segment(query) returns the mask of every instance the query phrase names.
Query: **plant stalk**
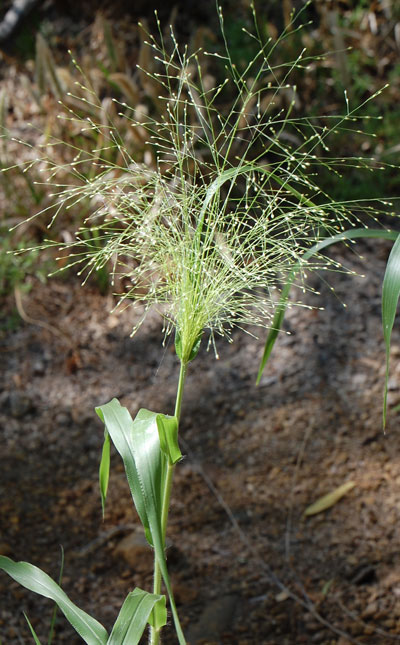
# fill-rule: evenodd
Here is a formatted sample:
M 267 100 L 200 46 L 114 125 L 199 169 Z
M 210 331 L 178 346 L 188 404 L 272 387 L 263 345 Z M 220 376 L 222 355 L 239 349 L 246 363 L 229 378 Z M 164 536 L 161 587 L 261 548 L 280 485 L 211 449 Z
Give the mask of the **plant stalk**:
M 165 474 L 164 491 L 162 503 L 161 523 L 164 548 L 165 548 L 166 533 L 167 527 L 172 484 L 175 465 L 168 463 L 167 469 Z M 178 385 L 176 398 L 174 415 L 179 426 L 184 387 L 187 370 L 187 363 L 181 361 Z M 154 561 L 153 594 L 161 594 L 161 571 L 155 555 Z M 150 645 L 159 645 L 160 641 L 160 633 L 161 629 L 157 630 L 153 627 L 150 628 Z

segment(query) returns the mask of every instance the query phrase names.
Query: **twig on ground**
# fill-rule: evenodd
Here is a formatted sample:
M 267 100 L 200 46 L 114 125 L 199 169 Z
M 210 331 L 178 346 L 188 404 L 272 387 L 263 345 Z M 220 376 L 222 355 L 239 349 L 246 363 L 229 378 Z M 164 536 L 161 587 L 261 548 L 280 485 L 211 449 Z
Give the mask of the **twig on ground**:
M 45 329 L 62 340 L 71 348 L 74 347 L 72 342 L 70 338 L 65 334 L 57 328 L 42 320 L 35 319 L 30 317 L 26 312 L 23 305 L 22 296 L 20 289 L 16 286 L 14 289 L 14 295 L 16 307 L 19 315 L 24 322 L 42 327 L 44 329 Z

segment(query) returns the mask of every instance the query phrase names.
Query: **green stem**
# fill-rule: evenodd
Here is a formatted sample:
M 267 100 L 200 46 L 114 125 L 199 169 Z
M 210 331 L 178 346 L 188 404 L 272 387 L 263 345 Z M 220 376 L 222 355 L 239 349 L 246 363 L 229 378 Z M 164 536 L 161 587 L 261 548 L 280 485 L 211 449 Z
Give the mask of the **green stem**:
M 161 524 L 164 547 L 165 549 L 165 543 L 172 484 L 175 465 L 168 463 L 167 469 L 165 477 L 164 490 L 162 505 Z M 180 418 L 184 387 L 187 369 L 187 363 L 181 361 L 179 378 L 176 398 L 174 415 L 177 419 L 178 427 Z M 154 561 L 153 594 L 161 594 L 161 572 L 156 555 Z M 160 639 L 160 631 L 151 626 L 150 635 L 150 645 L 159 645 Z
M 181 361 L 179 378 L 177 392 L 174 415 L 177 419 L 178 423 L 179 424 L 183 394 L 184 386 L 186 377 L 187 369 L 187 363 L 184 363 Z

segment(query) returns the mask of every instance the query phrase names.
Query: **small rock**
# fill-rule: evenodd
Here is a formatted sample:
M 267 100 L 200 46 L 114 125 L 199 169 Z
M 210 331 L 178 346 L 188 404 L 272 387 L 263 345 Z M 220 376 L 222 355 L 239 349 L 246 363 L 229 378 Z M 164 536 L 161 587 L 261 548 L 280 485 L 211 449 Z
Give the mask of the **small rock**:
M 58 426 L 67 426 L 71 424 L 71 417 L 69 413 L 67 412 L 60 412 L 55 416 L 55 421 Z
M 121 557 L 135 570 L 144 572 L 152 570 L 153 564 L 153 552 L 148 543 L 144 535 L 140 533 L 133 532 L 122 539 L 114 550 L 113 554 L 117 557 Z
M 239 600 L 237 595 L 229 594 L 231 595 L 220 596 L 215 599 L 209 604 L 205 608 L 197 624 L 191 627 L 188 632 L 188 641 L 194 645 L 199 640 L 204 639 L 208 642 L 218 638 L 221 633 L 233 625 L 236 608 Z
M 33 375 L 38 376 L 42 376 L 45 372 L 45 365 L 43 361 L 39 359 L 38 359 L 36 360 L 35 360 L 32 366 L 32 369 Z

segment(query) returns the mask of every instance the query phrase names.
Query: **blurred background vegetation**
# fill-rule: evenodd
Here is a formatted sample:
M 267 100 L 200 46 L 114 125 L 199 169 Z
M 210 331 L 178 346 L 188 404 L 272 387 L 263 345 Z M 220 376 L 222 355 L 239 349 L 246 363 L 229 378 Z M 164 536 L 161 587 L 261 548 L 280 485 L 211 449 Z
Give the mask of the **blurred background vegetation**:
M 158 10 L 167 43 L 171 23 L 180 42 L 187 43 L 190 49 L 223 49 L 214 2 L 163 2 L 158 3 L 120 1 L 112 3 L 38 0 L 9 37 L 0 43 L 0 129 L 0 166 L 13 169 L 0 175 L 0 295 L 11 300 L 18 290 L 29 290 L 36 280 L 45 280 L 48 273 L 62 267 L 64 260 L 49 250 L 42 254 L 36 251 L 14 256 L 9 251 L 39 245 L 43 239 L 66 240 L 95 206 L 91 201 L 70 210 L 48 231 L 54 188 L 46 184 L 52 164 L 32 163 L 44 154 L 56 165 L 64 165 L 66 183 L 77 149 L 88 152 L 87 160 L 78 169 L 87 178 L 98 172 L 91 158 L 92 151 L 102 149 L 106 160 L 117 163 L 121 152 L 117 141 L 104 139 L 107 124 L 112 124 L 119 132 L 124 145 L 135 160 L 150 167 L 154 166 L 155 158 L 144 131 L 130 129 L 128 120 L 121 117 L 113 98 L 129 105 L 135 115 L 161 113 L 165 104 L 158 99 L 159 88 L 139 68 L 154 71 L 156 63 L 137 24 L 139 20 L 152 31 L 156 28 L 154 9 Z M 363 172 L 352 167 L 341 175 L 328 174 L 318 179 L 339 200 L 399 196 L 400 180 L 397 168 L 400 151 L 400 4 L 394 0 L 312 0 L 309 4 L 296 0 L 258 0 L 256 7 L 260 32 L 274 42 L 286 28 L 288 37 L 283 38 L 273 53 L 277 65 L 294 59 L 304 47 L 310 59 L 306 68 L 296 69 L 290 80 L 297 85 L 295 113 L 304 116 L 324 115 L 328 117 L 346 112 L 345 89 L 351 106 L 360 105 L 389 82 L 388 87 L 363 109 L 362 133 L 342 132 L 333 139 L 331 151 L 318 150 L 319 155 L 369 157 L 393 166 L 385 172 Z M 234 62 L 243 69 L 254 54 L 250 43 L 244 44 L 242 26 L 251 27 L 252 19 L 249 0 L 227 0 L 222 3 L 226 33 Z M 223 78 L 224 69 L 202 56 L 203 74 L 213 85 Z M 290 25 L 292 11 L 302 10 L 303 29 L 293 33 Z M 96 275 L 96 287 L 104 294 L 108 287 L 107 270 Z M 4 1 L 0 3 L 0 20 L 5 16 L 12 3 Z M 86 128 L 88 120 L 101 125 L 98 129 Z M 293 99 L 288 88 L 287 103 Z M 277 103 L 276 111 L 285 106 Z M 57 140 L 67 144 L 58 147 Z

